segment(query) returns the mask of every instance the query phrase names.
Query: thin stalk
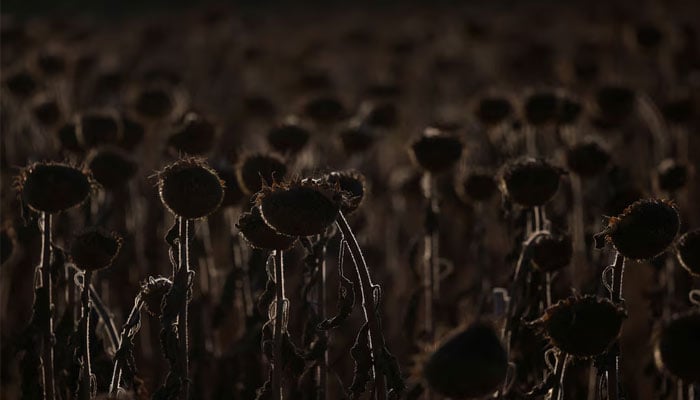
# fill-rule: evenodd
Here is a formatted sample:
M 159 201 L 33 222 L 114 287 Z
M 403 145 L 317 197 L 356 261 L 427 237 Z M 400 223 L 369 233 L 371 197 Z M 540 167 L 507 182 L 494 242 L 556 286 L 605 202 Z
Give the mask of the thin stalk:
M 203 271 L 200 271 L 201 278 L 200 279 L 200 287 L 203 294 L 208 294 L 212 289 L 211 287 L 213 279 L 213 272 L 216 268 L 215 267 L 213 253 L 213 247 L 209 224 L 209 220 L 204 220 L 200 225 L 200 230 L 205 253 L 204 256 L 204 262 L 202 263 Z
M 613 267 L 613 277 L 611 297 L 611 301 L 617 304 L 621 303 L 623 301 L 622 294 L 622 284 L 625 262 L 625 258 L 619 253 L 617 253 Z
M 319 320 L 325 321 L 327 314 L 327 309 L 326 302 L 327 298 L 326 283 L 326 267 L 325 256 L 324 259 L 321 263 L 320 268 L 320 278 L 317 284 L 317 296 Z M 328 375 L 327 377 L 328 361 L 328 348 L 324 352 L 321 365 L 317 366 L 316 371 L 318 385 L 317 400 L 325 400 L 327 393 Z M 328 333 L 324 330 L 316 332 L 327 343 Z
M 588 388 L 588 392 L 586 400 L 596 400 L 597 395 L 598 391 L 598 386 L 597 375 L 595 367 L 592 360 L 589 367 Z
M 546 308 L 549 308 L 552 304 L 552 273 L 546 271 L 545 276 L 545 282 L 546 288 L 545 292 Z
M 41 263 L 42 285 L 46 291 L 46 303 L 44 307 L 48 312 L 48 320 L 45 321 L 42 348 L 42 356 L 41 360 L 43 373 L 43 381 L 44 399 L 49 400 L 55 400 L 55 394 L 54 356 L 53 343 L 54 338 L 53 325 L 53 308 L 52 281 L 50 268 L 51 256 L 51 243 L 52 215 L 46 212 L 42 212 L 41 219 L 43 231 L 42 234 L 42 252 Z
M 566 366 L 568 361 L 568 354 L 560 354 L 557 358 L 554 375 L 555 375 L 555 384 L 552 390 L 549 400 L 561 400 L 563 397 L 563 386 Z
M 652 153 L 652 159 L 653 165 L 657 165 L 665 157 L 669 154 L 670 145 L 667 137 L 668 133 L 665 126 L 663 118 L 657 107 L 647 95 L 637 95 L 637 107 L 640 116 L 649 129 L 653 140 Z
M 525 132 L 526 148 L 527 154 L 532 157 L 535 157 L 537 154 L 536 131 L 537 131 L 535 127 L 528 124 L 524 127 Z
M 120 348 L 122 343 L 126 343 L 127 340 L 131 340 L 130 335 L 132 335 L 132 326 L 139 325 L 136 321 L 139 315 L 143 305 L 143 301 L 140 294 L 136 298 L 134 304 L 125 324 L 124 325 L 119 342 Z M 109 392 L 110 396 L 116 396 L 119 388 L 122 374 L 122 370 L 119 364 L 119 359 L 116 359 L 113 369 Z
M 81 297 L 83 315 L 81 328 L 85 335 L 84 349 L 81 388 L 81 399 L 92 399 L 92 376 L 90 350 L 90 315 L 91 311 L 89 289 L 92 278 L 92 271 L 85 271 L 83 278 L 83 287 Z
M 573 245 L 574 251 L 571 270 L 572 274 L 572 283 L 575 289 L 581 289 L 582 284 L 581 279 L 584 272 L 584 263 L 586 255 L 585 238 L 584 213 L 583 204 L 582 181 L 580 177 L 576 174 L 570 174 L 573 199 Z
M 106 306 L 101 299 L 92 285 L 89 285 L 89 292 L 91 307 L 94 307 L 96 312 L 104 324 L 110 346 L 113 352 L 115 353 L 120 343 L 115 324 Z
M 534 225 L 534 232 L 538 232 L 546 229 L 548 224 L 545 216 L 543 206 L 538 206 L 533 208 L 532 213 L 533 211 Z M 551 307 L 552 303 L 552 275 L 549 271 L 544 274 L 545 282 L 545 308 Z
M 237 284 L 237 291 L 240 295 L 241 302 L 244 312 L 243 323 L 249 317 L 253 316 L 254 301 L 249 276 L 249 268 L 248 263 L 244 261 L 245 257 L 242 253 L 242 248 L 240 244 L 240 238 L 236 224 L 237 219 L 233 208 L 227 208 L 226 213 L 229 222 L 231 238 L 231 250 L 232 260 L 234 264 L 234 268 L 238 268 L 241 272 Z
M 284 277 L 283 251 L 276 250 L 274 255 L 276 290 L 276 299 L 275 304 L 276 308 L 274 326 L 274 342 L 273 367 L 272 383 L 273 399 L 283 400 L 283 395 L 282 385 L 283 377 L 282 358 L 284 325 L 284 306 L 285 302 Z
M 375 394 L 377 400 L 387 400 L 385 376 L 377 368 L 378 353 L 384 349 L 384 339 L 379 327 L 379 321 L 373 294 L 375 288 L 372 282 L 369 271 L 358 243 L 347 221 L 342 212 L 340 212 L 336 223 L 349 250 L 356 268 L 357 279 L 360 284 L 360 292 L 362 299 L 362 305 L 366 322 L 368 327 L 372 356 L 374 363 L 373 369 L 375 381 Z
M 535 239 L 550 232 L 538 230 L 532 231 L 529 222 L 527 232 L 529 232 L 527 240 L 523 244 L 515 269 L 513 280 L 510 286 L 509 292 L 510 298 L 506 311 L 507 319 L 502 331 L 502 336 L 506 343 L 508 353 L 510 353 L 512 324 L 519 318 L 515 318 L 523 311 L 521 301 L 524 297 L 522 291 L 522 286 L 526 284 L 524 281 L 528 273 L 525 271 L 526 265 L 530 260 L 529 250 L 532 243 Z
M 665 261 L 665 274 L 666 298 L 664 302 L 663 311 L 663 319 L 667 321 L 670 317 L 671 312 L 670 305 L 674 300 L 676 296 L 675 293 L 675 267 L 674 258 L 668 257 Z
M 614 343 L 612 348 L 613 354 L 610 358 L 610 362 L 608 366 L 608 400 L 617 400 L 619 396 L 619 340 Z M 622 303 L 622 282 L 624 270 L 625 258 L 619 253 L 617 253 L 613 267 L 613 277 L 611 297 L 611 301 L 617 304 Z
M 688 392 L 688 399 L 695 399 L 696 393 L 696 386 L 698 385 L 690 383 L 692 384 L 688 384 L 688 388 L 687 386 Z
M 180 347 L 181 361 L 181 368 L 183 376 L 183 399 L 189 399 L 189 357 L 188 334 L 188 310 L 189 300 L 184 301 L 178 317 L 178 334 Z M 190 271 L 189 266 L 189 221 L 183 217 L 179 217 L 179 273 L 185 273 L 188 280 Z
M 95 310 L 101 321 L 103 322 L 110 348 L 113 353 L 115 354 L 120 343 L 119 336 L 113 319 L 111 314 L 92 284 L 89 284 L 89 293 L 91 305 Z M 70 277 L 70 270 L 79 271 L 77 267 L 73 264 L 66 264 Z
M 430 174 L 424 175 L 425 189 L 425 195 L 428 202 L 425 212 L 425 230 L 423 264 L 423 282 L 425 310 L 424 313 L 424 321 L 425 339 L 427 343 L 433 343 L 435 327 L 434 318 L 434 310 L 439 292 L 439 279 L 438 275 L 439 271 L 438 258 L 438 234 L 437 221 L 439 210 L 437 197 L 435 193 L 435 178 Z

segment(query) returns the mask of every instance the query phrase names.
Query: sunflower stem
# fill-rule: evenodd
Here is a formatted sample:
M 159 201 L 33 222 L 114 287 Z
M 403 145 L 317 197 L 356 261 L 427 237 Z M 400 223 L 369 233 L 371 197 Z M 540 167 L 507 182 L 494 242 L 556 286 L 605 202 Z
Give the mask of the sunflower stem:
M 92 278 L 92 271 L 85 271 L 83 277 L 83 286 L 81 295 L 82 309 L 81 329 L 82 329 L 85 336 L 84 340 L 82 377 L 81 386 L 81 399 L 92 399 L 92 376 L 90 350 L 90 315 L 91 311 L 89 291 Z
M 326 280 L 326 265 L 325 258 L 324 256 L 320 266 L 320 278 L 317 284 L 317 295 L 319 320 L 325 321 L 327 314 L 326 299 L 327 301 Z M 327 374 L 328 364 L 328 348 L 326 347 L 320 364 L 317 368 L 317 379 L 318 385 L 317 400 L 325 400 L 327 396 L 327 390 L 328 378 Z M 327 331 L 323 330 L 317 332 L 327 344 L 328 335 Z M 325 254 L 325 245 L 323 251 Z
M 44 323 L 41 364 L 42 365 L 44 398 L 45 400 L 55 400 L 54 352 L 53 347 L 54 338 L 53 325 L 53 314 L 54 310 L 52 290 L 52 281 L 50 268 L 51 258 L 51 243 L 52 215 L 46 212 L 42 212 L 41 217 L 42 229 L 42 249 L 41 264 L 42 285 L 45 289 L 46 294 L 44 307 L 47 312 L 47 319 Z
M 284 396 L 282 386 L 283 377 L 282 358 L 284 325 L 284 305 L 285 301 L 284 278 L 283 251 L 276 250 L 274 258 L 275 270 L 276 291 L 274 331 L 274 344 L 272 386 L 273 394 L 272 398 L 276 400 L 282 400 Z
M 128 340 L 131 340 L 129 336 L 131 330 L 131 326 L 137 325 L 136 320 L 139 316 L 143 305 L 143 300 L 141 297 L 141 292 L 136 297 L 134 304 L 124 325 L 121 333 L 121 337 L 119 341 L 119 348 Z M 119 386 L 121 379 L 122 372 L 119 363 L 119 358 L 115 359 L 109 393 L 110 397 L 115 397 L 118 393 Z
M 608 376 L 608 400 L 617 400 L 619 396 L 619 340 L 616 340 L 611 350 L 612 354 L 609 355 Z M 625 257 L 618 252 L 613 266 L 613 276 L 611 297 L 611 301 L 616 304 L 620 304 L 623 302 L 622 293 L 622 283 L 625 261 Z
M 189 399 L 189 357 L 188 334 L 188 316 L 189 292 L 184 295 L 186 297 L 178 317 L 178 334 L 180 347 L 181 361 L 181 369 L 183 385 L 182 393 L 185 400 Z M 188 289 L 190 285 L 189 250 L 189 220 L 179 216 L 179 273 L 184 273 L 188 282 Z
M 439 211 L 438 206 L 437 197 L 434 192 L 435 180 L 432 174 L 427 174 L 423 177 L 425 185 L 425 195 L 428 203 L 425 212 L 425 231 L 424 244 L 423 267 L 423 282 L 425 307 L 424 324 L 425 333 L 427 342 L 431 343 L 434 337 L 434 308 L 437 298 L 439 290 L 439 281 L 436 277 L 438 270 L 438 253 L 437 220 Z
M 360 284 L 360 292 L 362 299 L 362 305 L 366 322 L 368 327 L 373 363 L 373 368 L 375 384 L 375 395 L 377 400 L 386 400 L 387 397 L 385 377 L 382 372 L 378 367 L 378 354 L 385 348 L 384 338 L 379 328 L 379 321 L 377 313 L 377 305 L 373 297 L 375 286 L 372 282 L 368 268 L 358 243 L 347 221 L 341 211 L 335 223 L 339 228 L 346 245 L 348 248 L 356 268 L 357 279 Z
M 563 388 L 565 373 L 566 366 L 568 362 L 568 355 L 561 353 L 557 358 L 554 374 L 555 378 L 555 384 L 552 390 L 549 400 L 561 400 L 563 396 Z

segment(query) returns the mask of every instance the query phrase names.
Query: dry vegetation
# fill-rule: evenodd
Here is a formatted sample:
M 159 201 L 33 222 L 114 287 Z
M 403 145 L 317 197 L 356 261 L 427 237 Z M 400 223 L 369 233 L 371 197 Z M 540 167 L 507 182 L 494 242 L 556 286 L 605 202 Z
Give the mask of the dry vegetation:
M 700 399 L 700 196 L 697 173 L 700 150 L 700 5 L 682 1 L 604 4 L 537 2 L 518 4 L 320 7 L 209 7 L 118 18 L 3 15 L 1 92 L 2 234 L 0 281 L 0 397 L 10 399 L 419 399 Z

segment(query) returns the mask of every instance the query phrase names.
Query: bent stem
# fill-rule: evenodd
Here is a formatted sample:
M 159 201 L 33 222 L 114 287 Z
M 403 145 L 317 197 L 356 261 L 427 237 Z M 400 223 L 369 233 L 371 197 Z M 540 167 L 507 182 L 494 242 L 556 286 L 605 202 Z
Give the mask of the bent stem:
M 344 241 L 349 250 L 356 268 L 357 279 L 360 284 L 360 292 L 362 299 L 362 305 L 367 325 L 371 348 L 373 363 L 373 369 L 375 384 L 375 392 L 377 400 L 386 400 L 387 397 L 385 377 L 378 367 L 378 355 L 385 347 L 383 336 L 379 328 L 379 322 L 376 308 L 378 305 L 374 299 L 374 294 L 376 287 L 372 282 L 369 271 L 358 243 L 347 221 L 341 211 L 339 214 L 336 224 L 340 230 Z
M 125 344 L 132 339 L 140 327 L 140 313 L 143 306 L 143 300 L 140 292 L 136 297 L 134 304 L 125 324 L 124 324 L 119 342 L 119 351 L 123 351 Z M 117 355 L 115 359 L 109 391 L 109 397 L 116 397 L 118 393 L 120 382 L 121 382 L 122 370 L 120 363 L 121 358 Z
M 53 326 L 53 308 L 52 281 L 50 268 L 51 258 L 51 241 L 52 215 L 46 212 L 42 212 L 41 219 L 43 231 L 42 232 L 42 253 L 40 266 L 41 272 L 41 284 L 45 289 L 45 303 L 43 307 L 47 312 L 47 319 L 44 323 L 44 331 L 42 345 L 42 352 L 41 361 L 43 376 L 44 399 L 51 400 L 55 399 L 54 353 L 53 348 L 54 337 Z
M 272 385 L 273 395 L 273 399 L 283 399 L 282 381 L 283 379 L 282 354 L 283 349 L 284 319 L 284 307 L 286 300 L 284 286 L 284 276 L 283 251 L 276 250 L 274 258 L 275 270 L 276 292 L 274 329 L 274 343 Z
M 89 284 L 89 294 L 91 307 L 94 307 L 95 311 L 102 321 L 108 338 L 110 347 L 113 352 L 116 352 L 120 343 L 115 324 L 105 304 L 104 304 L 93 286 Z
M 503 328 L 502 335 L 506 343 L 508 353 L 510 353 L 510 349 L 513 342 L 512 333 L 515 324 L 517 324 L 527 305 L 522 303 L 524 296 L 524 290 L 523 286 L 530 280 L 530 270 L 524 271 L 530 260 L 531 245 L 538 237 L 549 234 L 549 230 L 543 230 L 539 211 L 536 207 L 533 211 L 532 219 L 528 219 L 526 231 L 527 239 L 523 243 L 515 269 L 513 279 L 509 289 L 509 295 L 510 299 L 507 304 L 506 314 L 507 318 Z
M 103 323 L 104 328 L 107 334 L 107 338 L 109 342 L 109 349 L 115 354 L 120 343 L 119 338 L 115 324 L 111 314 L 92 284 L 89 284 L 89 294 L 91 307 L 94 307 L 95 311 L 99 318 Z M 66 264 L 67 270 L 69 271 L 79 272 L 79 269 L 73 264 Z

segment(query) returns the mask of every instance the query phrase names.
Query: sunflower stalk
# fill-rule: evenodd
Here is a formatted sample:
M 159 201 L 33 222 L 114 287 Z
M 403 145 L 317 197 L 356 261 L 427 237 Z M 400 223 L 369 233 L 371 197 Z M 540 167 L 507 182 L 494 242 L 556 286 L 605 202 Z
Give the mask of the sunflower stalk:
M 377 305 L 374 299 L 374 294 L 379 286 L 373 284 L 370 276 L 369 271 L 358 243 L 343 213 L 339 211 L 339 215 L 336 224 L 340 230 L 345 243 L 350 253 L 356 268 L 357 278 L 360 285 L 360 292 L 362 299 L 362 305 L 366 322 L 368 327 L 368 332 L 373 364 L 374 383 L 375 387 L 374 393 L 377 400 L 386 400 L 387 396 L 385 376 L 379 366 L 379 354 L 385 347 L 384 338 L 379 328 L 379 319 L 377 313 Z
M 51 243 L 52 215 L 47 212 L 42 212 L 41 216 L 42 234 L 42 252 L 40 268 L 42 277 L 41 282 L 42 286 L 45 290 L 45 298 L 46 304 L 43 306 L 47 312 L 47 320 L 43 322 L 44 326 L 41 361 L 43 376 L 44 400 L 55 400 L 55 385 L 53 345 L 54 338 L 53 327 L 53 316 L 54 310 L 52 290 L 52 280 L 50 268 L 51 260 Z
M 84 336 L 81 385 L 80 386 L 80 398 L 89 400 L 93 398 L 92 376 L 90 350 L 90 319 L 91 307 L 90 302 L 89 289 L 92 278 L 92 271 L 84 271 L 83 280 L 83 286 L 81 295 L 82 311 L 82 316 L 79 329 L 83 332 Z
M 283 348 L 284 340 L 283 336 L 285 333 L 284 321 L 285 307 L 286 302 L 284 286 L 284 276 L 283 251 L 276 250 L 274 256 L 275 274 L 274 274 L 276 286 L 274 333 L 274 344 L 272 380 L 272 398 L 276 400 L 281 400 L 284 398 L 282 385 L 283 379 Z

